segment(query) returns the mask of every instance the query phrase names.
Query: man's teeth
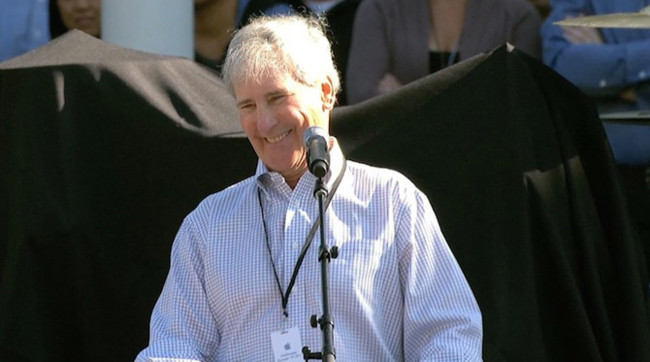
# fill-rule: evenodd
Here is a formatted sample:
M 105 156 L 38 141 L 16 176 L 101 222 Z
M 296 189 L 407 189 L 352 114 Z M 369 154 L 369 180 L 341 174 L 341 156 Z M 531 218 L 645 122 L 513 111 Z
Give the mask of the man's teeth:
M 290 132 L 291 131 L 287 131 L 275 137 L 267 138 L 267 140 L 268 142 L 274 144 L 272 143 L 276 143 L 280 141 L 287 136 Z

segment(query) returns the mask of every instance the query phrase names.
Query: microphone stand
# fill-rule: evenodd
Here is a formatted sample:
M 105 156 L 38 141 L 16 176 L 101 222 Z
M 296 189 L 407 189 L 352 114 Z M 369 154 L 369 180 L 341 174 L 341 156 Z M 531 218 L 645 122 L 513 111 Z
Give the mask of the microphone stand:
M 314 189 L 314 196 L 318 199 L 320 223 L 320 234 L 321 242 L 318 259 L 321 265 L 321 276 L 322 294 L 323 314 L 319 320 L 316 316 L 312 314 L 310 322 L 312 327 L 316 328 L 319 323 L 323 334 L 323 344 L 322 351 L 314 353 L 306 346 L 302 349 L 304 360 L 316 359 L 324 361 L 335 361 L 336 359 L 333 338 L 334 321 L 329 308 L 329 263 L 331 259 L 338 257 L 338 249 L 335 245 L 330 252 L 325 236 L 324 209 L 325 200 L 329 192 L 321 177 L 318 177 Z

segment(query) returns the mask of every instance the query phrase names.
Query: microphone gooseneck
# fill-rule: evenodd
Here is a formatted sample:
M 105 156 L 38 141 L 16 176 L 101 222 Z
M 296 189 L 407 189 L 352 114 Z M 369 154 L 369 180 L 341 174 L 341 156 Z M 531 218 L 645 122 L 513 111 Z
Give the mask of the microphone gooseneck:
M 307 162 L 309 171 L 315 176 L 321 178 L 325 176 L 329 170 L 330 159 L 328 143 L 329 136 L 326 130 L 321 127 L 313 126 L 304 131 L 303 137 L 303 141 L 307 150 Z

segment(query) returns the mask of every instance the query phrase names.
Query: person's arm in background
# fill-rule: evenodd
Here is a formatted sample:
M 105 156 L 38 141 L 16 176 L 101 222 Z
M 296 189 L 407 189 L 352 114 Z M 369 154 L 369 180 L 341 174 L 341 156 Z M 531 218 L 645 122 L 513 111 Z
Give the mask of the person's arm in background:
M 347 71 L 346 88 L 349 104 L 358 103 L 380 94 L 379 86 L 382 79 L 388 73 L 390 64 L 390 49 L 388 41 L 388 31 L 384 11 L 375 0 L 363 0 L 359 7 L 355 19 L 352 34 L 352 39 L 349 54 Z
M 568 30 L 552 22 L 593 13 L 585 0 L 553 0 L 552 5 L 552 11 L 542 28 L 541 32 L 543 44 L 543 59 L 546 64 L 562 75 L 590 96 L 612 96 L 620 94 L 636 84 L 647 80 L 650 75 L 650 39 L 638 40 L 617 44 L 595 41 L 594 30 L 588 32 L 574 29 Z M 603 32 L 614 31 L 609 29 L 598 31 L 601 39 Z M 583 33 L 581 36 L 575 33 Z
M 511 40 L 510 41 L 516 48 L 538 59 L 541 59 L 541 43 L 540 30 L 542 22 L 541 18 L 537 10 L 533 6 L 529 6 L 530 9 L 524 12 L 517 21 L 514 26 Z

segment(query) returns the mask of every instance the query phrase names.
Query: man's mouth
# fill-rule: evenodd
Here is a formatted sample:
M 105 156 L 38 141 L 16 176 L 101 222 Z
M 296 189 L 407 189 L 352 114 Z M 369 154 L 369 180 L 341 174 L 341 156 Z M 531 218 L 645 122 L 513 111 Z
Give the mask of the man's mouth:
M 274 144 L 279 142 L 283 139 L 290 133 L 291 133 L 291 130 L 289 130 L 277 136 L 266 138 L 267 142 Z

